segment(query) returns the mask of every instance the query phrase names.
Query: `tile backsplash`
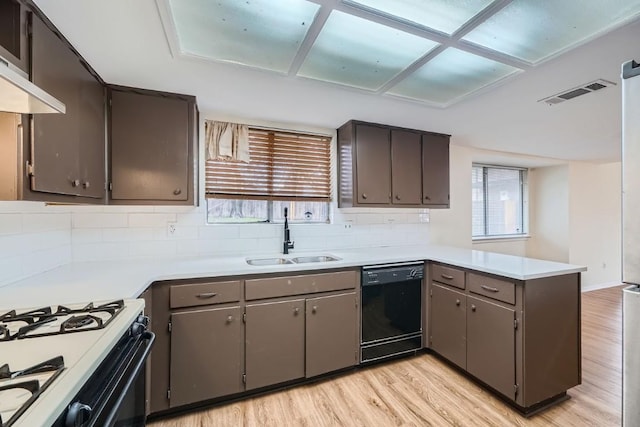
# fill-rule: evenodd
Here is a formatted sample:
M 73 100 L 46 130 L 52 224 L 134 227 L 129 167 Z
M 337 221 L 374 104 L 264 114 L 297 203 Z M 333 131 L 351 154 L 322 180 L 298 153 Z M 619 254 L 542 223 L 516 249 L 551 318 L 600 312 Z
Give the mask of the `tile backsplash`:
M 0 286 L 7 283 L 69 263 L 72 259 L 71 226 L 71 213 L 65 210 L 55 209 L 58 207 L 46 207 L 43 203 L 27 202 L 0 202 Z
M 219 254 L 240 255 L 279 252 L 282 244 L 282 224 L 206 224 L 206 211 L 203 207 L 118 206 L 46 206 L 42 203 L 30 202 L 0 202 L 0 285 L 74 261 L 109 260 L 165 256 L 202 256 Z M 332 224 L 292 224 L 290 228 L 296 251 L 327 251 L 348 248 L 424 243 L 428 241 L 429 211 L 425 209 L 332 209 Z

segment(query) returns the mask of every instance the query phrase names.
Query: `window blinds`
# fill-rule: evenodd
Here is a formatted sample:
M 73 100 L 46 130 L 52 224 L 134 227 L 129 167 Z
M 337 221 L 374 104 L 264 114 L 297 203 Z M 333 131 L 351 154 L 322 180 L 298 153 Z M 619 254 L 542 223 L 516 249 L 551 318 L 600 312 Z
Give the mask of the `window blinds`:
M 486 236 L 514 235 L 524 233 L 523 180 L 524 169 L 516 168 L 481 166 L 474 165 L 472 169 L 472 233 L 473 237 Z
M 221 198 L 271 200 L 291 200 L 330 201 L 330 136 L 324 136 L 253 128 L 249 128 L 249 139 L 250 163 L 221 160 L 206 160 L 205 184 L 207 197 Z

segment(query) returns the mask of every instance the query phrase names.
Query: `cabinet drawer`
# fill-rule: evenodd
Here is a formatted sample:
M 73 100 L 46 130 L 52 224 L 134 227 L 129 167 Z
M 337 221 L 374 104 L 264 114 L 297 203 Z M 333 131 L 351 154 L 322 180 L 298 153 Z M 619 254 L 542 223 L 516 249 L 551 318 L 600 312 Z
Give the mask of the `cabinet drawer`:
M 461 270 L 454 268 L 437 264 L 432 264 L 432 280 L 449 285 L 462 289 L 465 289 L 465 272 Z
M 240 281 L 225 281 L 223 282 L 214 282 L 171 286 L 170 291 L 170 308 L 176 308 L 216 304 L 230 302 L 236 302 L 240 300 Z
M 357 282 L 357 275 L 355 271 L 346 271 L 341 272 L 278 277 L 245 280 L 245 299 L 249 300 L 306 294 L 311 293 L 332 291 L 348 289 L 355 289 Z
M 511 304 L 515 304 L 515 283 L 507 280 L 494 278 L 477 274 L 469 273 L 468 280 L 469 290 L 474 293 L 486 296 L 490 298 L 505 302 Z

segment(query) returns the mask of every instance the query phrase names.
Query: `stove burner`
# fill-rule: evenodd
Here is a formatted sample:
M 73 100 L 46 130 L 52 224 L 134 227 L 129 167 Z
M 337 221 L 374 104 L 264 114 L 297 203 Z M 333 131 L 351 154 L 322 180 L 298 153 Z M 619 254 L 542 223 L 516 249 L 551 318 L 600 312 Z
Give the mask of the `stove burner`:
M 41 326 L 47 323 L 55 321 L 55 317 L 46 317 L 33 323 L 29 322 L 26 326 L 19 328 L 18 332 L 9 339 L 18 339 L 22 338 L 27 337 L 28 332 L 35 330 Z M 19 319 L 22 320 L 24 319 Z
M 97 328 L 101 328 L 103 323 L 102 319 L 98 317 L 90 315 L 84 315 L 80 316 L 73 316 L 66 320 L 62 323 L 60 328 L 60 332 L 66 332 L 70 330 L 81 328 L 95 323 Z
M 9 318 L 17 316 L 16 315 L 16 311 L 14 310 L 12 310 L 0 316 L 0 321 L 2 321 Z
M 15 378 L 22 376 L 30 375 L 43 372 L 54 371 L 64 368 L 64 360 L 63 356 L 58 356 L 51 359 L 42 362 L 25 369 L 18 371 L 11 372 L 8 364 L 2 365 L 0 368 L 0 379 Z
M 0 413 L 0 426 L 5 427 L 11 426 L 26 410 L 35 400 L 54 380 L 64 370 L 64 361 L 62 356 L 58 356 L 54 358 L 25 369 L 18 371 L 12 372 L 7 364 L 0 366 L 0 394 L 22 389 L 28 392 L 31 395 L 23 401 L 19 401 L 19 407 L 12 408 L 10 405 L 8 409 L 9 418 L 5 421 Z M 33 375 L 41 375 L 49 372 L 53 373 L 47 378 L 39 378 L 34 379 Z M 24 381 L 10 381 L 16 378 L 21 378 L 25 377 Z
M 72 308 L 60 305 L 53 311 L 51 307 L 47 307 L 20 313 L 13 310 L 0 315 L 0 342 L 41 336 L 54 335 L 61 333 L 78 332 L 105 328 L 111 321 L 124 307 L 124 300 L 117 300 L 97 306 L 92 303 L 87 304 L 79 308 Z M 48 328 L 42 326 L 51 322 L 55 322 Z

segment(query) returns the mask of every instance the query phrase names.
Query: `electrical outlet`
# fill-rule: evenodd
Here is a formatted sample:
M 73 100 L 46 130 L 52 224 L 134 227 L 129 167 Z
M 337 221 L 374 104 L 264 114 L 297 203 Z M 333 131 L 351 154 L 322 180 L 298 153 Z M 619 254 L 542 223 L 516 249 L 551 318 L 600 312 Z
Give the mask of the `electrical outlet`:
M 350 223 L 345 223 L 343 224 L 344 228 L 344 229 L 349 230 L 352 228 L 352 224 Z
M 167 235 L 170 236 L 174 236 L 177 232 L 177 223 L 175 222 L 168 222 L 167 225 Z

